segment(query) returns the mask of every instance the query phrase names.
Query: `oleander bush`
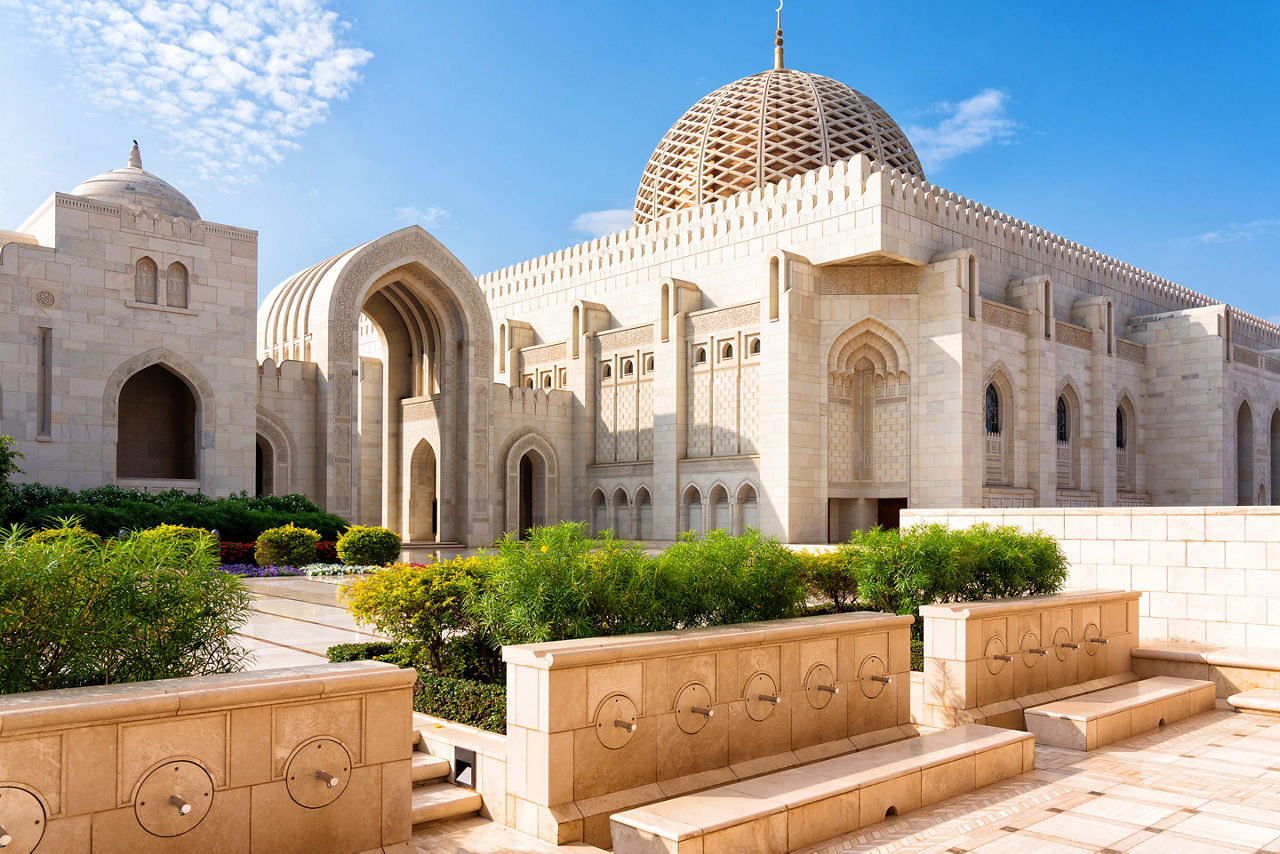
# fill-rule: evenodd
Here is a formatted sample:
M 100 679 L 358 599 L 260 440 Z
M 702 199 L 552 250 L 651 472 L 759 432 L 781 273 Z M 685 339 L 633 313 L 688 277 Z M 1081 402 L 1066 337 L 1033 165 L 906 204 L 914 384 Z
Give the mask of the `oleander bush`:
M 229 672 L 240 668 L 247 654 L 230 638 L 246 620 L 251 597 L 239 579 L 221 570 L 211 535 L 137 532 L 124 539 L 85 536 L 75 533 L 43 538 L 13 526 L 0 536 L 0 693 L 7 693 Z
M 385 527 L 352 525 L 336 541 L 336 550 L 339 558 L 345 565 L 369 565 L 384 566 L 398 560 L 401 550 L 402 542 L 399 535 Z
M 255 549 L 255 560 L 259 565 L 266 566 L 275 565 L 300 567 L 317 561 L 317 543 L 321 540 L 318 531 L 290 524 L 263 531 L 258 537 Z
M 802 579 L 810 596 L 830 603 L 830 612 L 837 613 L 853 610 L 857 603 L 858 592 L 856 576 L 850 555 L 843 550 L 817 553 L 799 553 Z
M 243 543 L 254 542 L 262 531 L 292 522 L 319 531 L 326 540 L 332 541 L 349 525 L 345 519 L 325 512 L 303 495 L 269 496 L 251 496 L 244 492 L 225 498 L 212 498 L 204 494 L 173 490 L 155 494 L 108 485 L 76 492 L 60 487 L 51 487 L 40 484 L 20 484 L 7 488 L 8 506 L 2 518 L 5 524 L 18 524 L 35 529 L 50 527 L 54 519 L 77 516 L 85 528 L 103 537 L 116 536 L 117 532 L 151 528 L 165 523 L 217 530 L 222 540 Z

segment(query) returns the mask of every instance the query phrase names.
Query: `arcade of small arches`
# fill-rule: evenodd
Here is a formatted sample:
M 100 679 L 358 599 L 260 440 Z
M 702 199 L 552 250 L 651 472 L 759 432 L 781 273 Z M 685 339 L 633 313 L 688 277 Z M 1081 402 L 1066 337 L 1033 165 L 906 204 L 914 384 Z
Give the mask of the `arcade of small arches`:
M 701 534 L 720 528 L 734 535 L 740 535 L 749 528 L 759 528 L 759 509 L 758 492 L 754 483 L 745 480 L 734 489 L 719 480 L 709 486 L 692 483 L 687 484 L 681 494 L 679 510 L 679 531 Z M 652 492 L 646 484 L 635 487 L 630 491 L 619 484 L 610 490 L 598 485 L 592 492 L 589 504 L 589 524 L 592 534 L 598 534 L 610 529 L 617 536 L 624 539 L 647 540 L 654 538 Z

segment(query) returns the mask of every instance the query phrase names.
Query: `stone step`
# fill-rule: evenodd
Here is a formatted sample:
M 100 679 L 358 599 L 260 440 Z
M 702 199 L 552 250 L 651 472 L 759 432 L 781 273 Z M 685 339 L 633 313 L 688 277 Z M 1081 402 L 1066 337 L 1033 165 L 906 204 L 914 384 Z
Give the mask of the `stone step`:
M 1161 676 L 1026 709 L 1025 716 L 1027 728 L 1041 745 L 1089 751 L 1216 708 L 1214 682 Z
M 416 750 L 412 753 L 411 762 L 411 778 L 414 784 L 438 780 L 447 780 L 451 771 L 451 766 L 449 761 L 441 757 L 437 757 L 420 750 Z
M 1280 716 L 1280 690 L 1272 689 L 1257 688 L 1232 695 L 1227 698 L 1227 702 L 1239 711 L 1274 716 Z
M 459 787 L 446 783 L 435 783 L 412 790 L 411 821 L 414 826 L 424 823 L 467 816 L 478 812 L 482 805 L 481 796 L 473 790 Z
M 610 819 L 615 854 L 666 854 L 677 851 L 778 853 L 796 850 L 1034 769 L 1034 742 L 1028 733 L 979 725 L 967 725 L 781 771 L 614 814 Z

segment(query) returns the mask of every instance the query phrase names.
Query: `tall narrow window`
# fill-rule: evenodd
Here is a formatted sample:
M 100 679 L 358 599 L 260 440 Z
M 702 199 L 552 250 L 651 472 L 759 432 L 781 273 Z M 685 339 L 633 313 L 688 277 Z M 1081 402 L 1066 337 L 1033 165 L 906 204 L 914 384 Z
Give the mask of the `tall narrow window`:
M 1068 407 L 1067 403 L 1064 397 L 1060 396 L 1057 400 L 1056 407 L 1056 438 L 1058 442 L 1068 442 L 1070 439 L 1070 431 Z
M 134 301 L 141 303 L 155 304 L 157 300 L 157 265 L 150 259 L 145 257 L 137 261 L 135 273 L 135 290 Z
M 37 435 L 48 437 L 51 433 L 52 407 L 51 399 L 52 373 L 52 330 L 48 328 L 40 328 L 38 332 L 38 366 L 37 389 Z
M 1115 427 L 1116 437 L 1116 448 L 1122 450 L 1126 447 L 1125 420 L 1123 408 L 1117 406 L 1116 413 L 1116 423 Z
M 977 319 L 978 303 L 980 296 L 978 281 L 978 267 L 975 255 L 970 255 L 968 261 L 968 316 L 973 319 Z
M 166 303 L 170 306 L 182 308 L 188 308 L 188 274 L 185 266 L 175 261 L 168 269 L 166 287 Z
M 985 402 L 985 415 L 984 419 L 986 432 L 992 435 L 997 435 L 1001 432 L 1000 427 L 1000 405 L 998 392 L 993 383 L 986 387 Z

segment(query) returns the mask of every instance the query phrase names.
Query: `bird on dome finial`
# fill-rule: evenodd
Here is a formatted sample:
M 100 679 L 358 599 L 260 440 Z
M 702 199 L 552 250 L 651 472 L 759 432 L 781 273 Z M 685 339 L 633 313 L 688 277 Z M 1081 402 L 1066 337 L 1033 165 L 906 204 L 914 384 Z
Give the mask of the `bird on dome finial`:
M 775 70 L 780 70 L 784 68 L 783 53 L 783 34 L 781 22 L 781 12 L 784 4 L 784 0 L 779 0 L 779 5 L 776 10 L 777 14 L 777 25 L 775 45 Z
M 135 139 L 129 154 L 128 165 L 135 168 L 141 168 L 141 158 L 139 146 L 137 140 Z

